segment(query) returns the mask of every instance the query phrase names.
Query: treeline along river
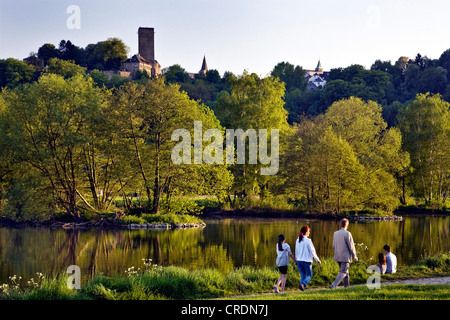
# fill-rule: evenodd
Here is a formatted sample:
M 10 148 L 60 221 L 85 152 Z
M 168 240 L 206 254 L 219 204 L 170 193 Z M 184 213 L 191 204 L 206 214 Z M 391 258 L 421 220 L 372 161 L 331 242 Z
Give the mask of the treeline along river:
M 311 237 L 320 258 L 333 256 L 332 241 L 333 232 L 339 228 L 337 221 L 278 219 L 227 219 L 213 220 L 205 219 L 206 227 L 198 229 L 154 230 L 101 230 L 97 229 L 81 230 L 66 230 L 43 227 L 37 228 L 22 228 L 0 227 L 0 284 L 7 282 L 9 276 L 16 275 L 28 280 L 38 272 L 48 275 L 65 273 L 69 265 L 78 265 L 81 269 L 83 283 L 99 272 L 108 275 L 121 274 L 126 276 L 125 271 L 130 267 L 144 269 L 143 259 L 152 259 L 152 263 L 161 266 L 175 265 L 190 268 L 216 268 L 224 273 L 241 266 L 274 266 L 276 257 L 275 249 L 278 233 L 284 233 L 288 243 L 293 250 L 301 226 L 307 224 L 312 228 Z M 404 217 L 403 221 L 383 221 L 351 222 L 349 228 L 352 233 L 360 259 L 370 264 L 374 264 L 384 244 L 389 243 L 397 256 L 399 265 L 407 265 L 417 261 L 426 256 L 450 251 L 450 216 L 429 217 Z

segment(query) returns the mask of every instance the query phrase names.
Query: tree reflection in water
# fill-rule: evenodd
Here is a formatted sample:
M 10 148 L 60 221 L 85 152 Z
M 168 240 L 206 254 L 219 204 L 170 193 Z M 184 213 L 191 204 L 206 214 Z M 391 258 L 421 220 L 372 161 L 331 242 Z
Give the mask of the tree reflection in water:
M 276 256 L 275 249 L 278 233 L 285 234 L 287 243 L 293 248 L 301 226 L 308 224 L 311 228 L 311 237 L 320 258 L 333 256 L 332 241 L 333 234 L 339 227 L 337 221 L 277 220 L 265 220 L 251 219 L 239 220 L 225 219 L 223 220 L 206 220 L 207 227 L 200 229 L 174 230 L 67 230 L 44 228 L 27 228 L 21 229 L 5 227 L 0 227 L 0 283 L 5 283 L 10 275 L 20 275 L 25 279 L 33 277 L 37 271 L 46 274 L 65 273 L 68 266 L 74 264 L 81 268 L 82 281 L 86 281 L 99 272 L 105 275 L 123 274 L 128 267 L 145 268 L 141 259 L 152 259 L 152 263 L 163 266 L 175 265 L 193 269 L 200 268 L 216 268 L 222 272 L 228 272 L 234 268 L 246 265 L 260 267 L 274 265 Z M 397 256 L 399 265 L 405 265 L 417 261 L 426 256 L 450 251 L 450 238 L 449 233 L 450 217 L 407 217 L 399 222 L 390 221 L 352 222 L 349 227 L 359 252 L 359 258 L 369 263 L 374 263 L 384 244 L 389 243 Z

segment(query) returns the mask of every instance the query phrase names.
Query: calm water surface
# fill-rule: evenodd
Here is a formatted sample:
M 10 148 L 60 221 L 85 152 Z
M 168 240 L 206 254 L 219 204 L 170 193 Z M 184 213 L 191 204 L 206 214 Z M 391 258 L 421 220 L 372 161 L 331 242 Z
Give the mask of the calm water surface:
M 338 222 L 332 221 L 284 220 L 241 220 L 225 219 L 223 220 L 205 220 L 207 226 L 202 229 L 174 230 L 84 230 L 73 231 L 45 228 L 27 228 L 23 229 L 0 227 L 0 284 L 7 282 L 9 276 L 16 275 L 28 280 L 38 272 L 46 274 L 64 273 L 68 266 L 74 264 L 81 268 L 82 281 L 86 281 L 95 273 L 102 273 L 106 275 L 123 274 L 128 267 L 143 268 L 142 258 L 151 259 L 154 264 L 165 266 L 174 265 L 190 268 L 218 268 L 222 273 L 244 265 L 261 267 L 274 265 L 276 256 L 275 249 L 278 233 L 285 234 L 287 242 L 293 250 L 299 230 L 304 224 L 308 224 L 312 230 L 310 236 L 320 258 L 333 256 L 332 243 L 333 232 L 339 229 Z M 351 222 L 348 230 L 352 233 L 360 259 L 370 263 L 374 262 L 384 243 L 389 243 L 397 256 L 399 265 L 406 265 L 419 260 L 425 256 L 446 252 L 450 252 L 450 217 L 405 217 L 402 222 L 388 221 Z

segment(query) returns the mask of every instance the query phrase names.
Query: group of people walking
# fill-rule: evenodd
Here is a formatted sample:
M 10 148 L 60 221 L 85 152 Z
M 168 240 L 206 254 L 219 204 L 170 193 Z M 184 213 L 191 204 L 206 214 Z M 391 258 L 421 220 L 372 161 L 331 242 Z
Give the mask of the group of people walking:
M 313 274 L 312 267 L 313 258 L 318 264 L 322 264 L 316 252 L 314 245 L 309 237 L 311 230 L 309 226 L 305 225 L 301 229 L 298 237 L 296 241 L 294 255 L 286 241 L 285 237 L 282 233 L 278 236 L 276 264 L 280 272 L 280 276 L 274 286 L 275 293 L 284 292 L 289 262 L 290 257 L 297 266 L 300 274 L 300 279 L 299 290 L 304 291 L 311 279 Z M 349 266 L 352 261 L 358 262 L 357 254 L 353 240 L 352 234 L 347 230 L 349 223 L 348 219 L 343 218 L 340 222 L 340 230 L 334 232 L 333 238 L 334 260 L 339 264 L 339 272 L 334 281 L 329 288 L 331 289 L 336 288 L 342 280 L 345 288 L 349 286 Z M 383 248 L 386 255 L 380 253 L 379 257 L 379 261 L 377 265 L 380 269 L 380 273 L 396 273 L 397 261 L 396 256 L 391 252 L 391 248 L 387 243 Z M 281 292 L 279 289 L 281 284 Z

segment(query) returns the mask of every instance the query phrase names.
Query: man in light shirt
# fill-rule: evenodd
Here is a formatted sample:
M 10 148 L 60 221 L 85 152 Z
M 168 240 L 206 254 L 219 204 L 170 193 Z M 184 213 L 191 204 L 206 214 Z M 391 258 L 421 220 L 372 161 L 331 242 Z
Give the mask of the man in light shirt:
M 397 265 L 397 258 L 391 251 L 391 246 L 387 244 L 383 246 L 383 250 L 385 251 L 386 257 L 386 266 L 387 264 L 386 270 L 386 274 L 391 274 L 396 273 Z
M 333 247 L 335 254 L 334 259 L 339 265 L 340 270 L 334 282 L 331 284 L 330 289 L 337 287 L 342 280 L 345 287 L 349 287 L 349 265 L 353 258 L 357 262 L 358 260 L 353 240 L 352 235 L 347 229 L 349 224 L 348 220 L 344 218 L 340 222 L 341 229 L 335 232 L 333 236 Z

